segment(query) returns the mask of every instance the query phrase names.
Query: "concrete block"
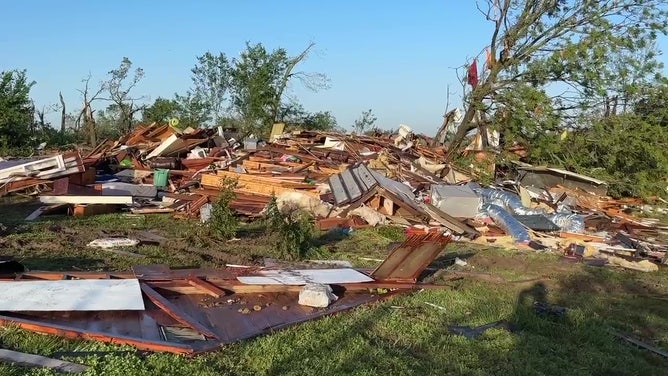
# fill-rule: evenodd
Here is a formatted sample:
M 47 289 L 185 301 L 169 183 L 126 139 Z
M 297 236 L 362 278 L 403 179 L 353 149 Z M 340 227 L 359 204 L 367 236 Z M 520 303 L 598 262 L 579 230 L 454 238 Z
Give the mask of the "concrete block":
M 324 308 L 329 306 L 334 301 L 338 300 L 337 296 L 333 294 L 332 288 L 328 285 L 324 284 L 307 284 L 302 289 L 299 294 L 298 304 L 311 307 Z

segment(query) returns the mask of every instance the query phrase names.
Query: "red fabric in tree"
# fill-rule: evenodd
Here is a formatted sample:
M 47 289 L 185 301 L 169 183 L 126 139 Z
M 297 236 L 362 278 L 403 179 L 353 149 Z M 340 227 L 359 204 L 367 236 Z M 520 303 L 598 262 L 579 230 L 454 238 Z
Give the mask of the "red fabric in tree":
M 478 84 L 478 77 L 477 60 L 474 60 L 470 66 L 469 67 L 467 76 L 468 82 L 473 88 L 476 88 Z

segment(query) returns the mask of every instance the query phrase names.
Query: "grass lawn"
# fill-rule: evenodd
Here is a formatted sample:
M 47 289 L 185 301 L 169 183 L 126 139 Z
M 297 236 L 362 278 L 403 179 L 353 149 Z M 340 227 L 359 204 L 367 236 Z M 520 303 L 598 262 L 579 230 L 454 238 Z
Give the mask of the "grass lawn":
M 451 244 L 428 270 L 424 279 L 444 287 L 400 296 L 377 305 L 361 307 L 339 315 L 313 321 L 271 334 L 225 347 L 216 352 L 193 358 L 164 354 L 137 353 L 131 348 L 84 341 L 74 341 L 30 333 L 14 328 L 0 328 L 0 347 L 48 356 L 64 352 L 81 353 L 64 359 L 89 365 L 89 375 L 223 375 L 227 374 L 362 375 L 414 375 L 437 374 L 474 375 L 668 375 L 668 360 L 623 342 L 611 334 L 614 329 L 668 350 L 668 271 L 645 273 L 617 269 L 590 267 L 566 261 L 555 255 L 483 247 L 471 244 Z M 262 263 L 265 257 L 274 257 L 271 241 L 260 224 L 244 225 L 236 242 L 214 242 L 202 236 L 197 223 L 172 219 L 168 216 L 103 215 L 84 218 L 47 217 L 28 225 L 21 220 L 35 208 L 29 204 L 18 202 L 1 205 L 0 255 L 11 255 L 32 270 L 128 270 L 133 264 L 164 263 L 173 267 L 215 267 L 230 263 Z M 356 231 L 347 236 L 325 235 L 320 237 L 313 258 L 350 260 L 356 266 L 372 267 L 387 254 L 387 245 L 403 238 L 401 229 L 383 227 Z M 143 246 L 125 250 L 138 255 L 130 256 L 87 248 L 86 244 L 95 238 L 114 235 L 135 236 L 144 230 L 169 239 L 161 246 Z M 475 339 L 449 334 L 448 325 L 477 326 L 501 320 L 509 324 L 489 329 Z M 50 375 L 54 371 L 10 366 L 0 362 L 0 375 Z M 533 301 L 543 301 L 569 308 L 564 315 L 540 314 L 531 308 Z M 454 256 L 467 260 L 468 266 L 453 265 Z

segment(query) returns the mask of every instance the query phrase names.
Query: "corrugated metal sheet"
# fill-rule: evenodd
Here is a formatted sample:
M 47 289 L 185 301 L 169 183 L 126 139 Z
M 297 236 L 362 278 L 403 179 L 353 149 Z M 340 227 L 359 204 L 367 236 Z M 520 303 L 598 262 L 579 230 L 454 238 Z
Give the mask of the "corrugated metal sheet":
M 330 176 L 328 181 L 337 205 L 353 202 L 359 199 L 365 194 L 378 185 L 378 182 L 371 171 L 363 163 L 339 174 Z
M 391 252 L 388 256 L 374 271 L 370 276 L 379 281 L 408 282 L 414 283 L 425 269 L 440 253 L 451 240 L 450 234 L 444 234 L 437 232 L 432 232 L 428 233 L 411 235 L 401 244 Z

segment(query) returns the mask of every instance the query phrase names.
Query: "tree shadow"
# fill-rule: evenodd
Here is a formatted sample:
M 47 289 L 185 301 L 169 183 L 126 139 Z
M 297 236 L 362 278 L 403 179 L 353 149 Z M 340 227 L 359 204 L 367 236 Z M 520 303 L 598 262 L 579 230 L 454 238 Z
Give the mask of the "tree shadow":
M 15 260 L 25 266 L 26 271 L 77 271 L 100 270 L 106 266 L 105 260 L 99 258 L 62 257 L 57 256 L 51 257 L 29 257 L 18 257 Z
M 448 253 L 439 255 L 436 259 L 432 261 L 424 271 L 419 276 L 418 280 L 423 281 L 435 276 L 438 272 L 455 265 L 456 259 L 465 260 L 474 255 L 476 253 L 468 252 L 457 252 L 455 253 Z

